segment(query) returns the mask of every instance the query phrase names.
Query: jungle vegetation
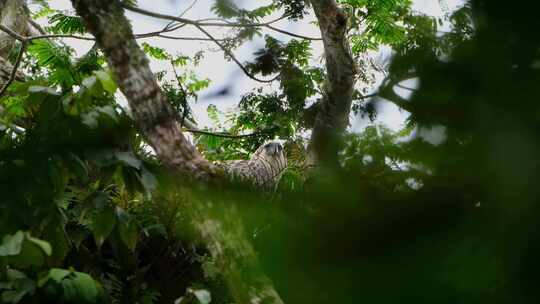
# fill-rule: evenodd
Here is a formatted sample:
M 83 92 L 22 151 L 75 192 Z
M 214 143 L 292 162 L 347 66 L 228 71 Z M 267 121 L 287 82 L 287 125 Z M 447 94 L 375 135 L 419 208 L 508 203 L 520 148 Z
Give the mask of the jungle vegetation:
M 136 0 L 72 0 L 73 11 L 54 10 L 46 0 L 0 0 L 0 303 L 266 303 L 539 303 L 540 249 L 540 45 L 538 4 L 534 1 L 469 0 L 440 19 L 412 10 L 412 0 L 265 0 L 255 9 L 246 9 L 233 0 L 215 0 L 208 10 L 208 19 L 189 19 L 181 12 L 159 13 L 139 7 Z M 260 87 L 243 93 L 236 112 L 223 115 L 217 107 L 207 108 L 214 127 L 198 129 L 192 110 L 201 90 L 209 86 L 207 76 L 194 73 L 192 67 L 205 60 L 205 51 L 177 54 L 153 44 L 154 39 L 205 41 L 247 77 L 260 83 Z M 277 139 L 282 142 L 289 163 L 275 191 L 263 190 L 230 178 L 213 162 L 248 158 L 262 143 Z M 376 117 L 382 103 L 391 103 L 410 114 L 402 131 L 388 128 Z M 134 33 L 125 12 L 166 21 L 166 27 L 156 32 Z M 313 17 L 321 35 L 313 37 L 279 28 L 278 22 L 301 22 Z M 245 42 L 262 38 L 265 44 L 248 63 L 240 61 L 234 54 Z M 87 53 L 78 56 L 69 42 L 76 38 L 96 43 Z M 372 55 L 384 48 L 391 51 L 387 64 L 378 65 Z M 151 71 L 148 58 L 170 64 L 168 71 Z M 368 121 L 360 131 L 350 129 L 351 118 Z M 197 28 L 199 37 L 182 36 L 186 28 Z M 320 59 L 313 55 L 316 42 L 324 47 Z M 425 134 L 438 129 L 438 141 L 428 140 Z M 277 33 L 290 37 L 286 40 L 276 38 Z M 218 37 L 212 29 L 224 29 Z M 416 87 L 405 87 L 413 79 Z

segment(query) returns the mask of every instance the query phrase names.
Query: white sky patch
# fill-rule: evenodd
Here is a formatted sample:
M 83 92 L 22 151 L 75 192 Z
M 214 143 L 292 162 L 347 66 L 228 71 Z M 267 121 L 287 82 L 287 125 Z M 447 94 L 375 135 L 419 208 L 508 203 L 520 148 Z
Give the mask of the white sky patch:
M 437 146 L 443 143 L 447 138 L 446 127 L 444 126 L 438 125 L 440 126 L 424 127 L 419 127 L 417 131 L 417 135 L 427 142 L 435 146 Z
M 243 95 L 255 88 L 269 85 L 259 83 L 246 77 L 236 64 L 225 60 L 222 51 L 212 42 L 174 40 L 155 38 L 139 39 L 139 43 L 146 41 L 152 45 L 164 48 L 171 54 L 193 55 L 200 50 L 205 50 L 205 55 L 198 67 L 190 67 L 200 78 L 207 78 L 211 80 L 210 86 L 199 94 L 199 101 L 191 104 L 195 118 L 200 126 L 212 126 L 206 112 L 208 105 L 215 104 L 219 110 L 225 112 L 236 106 Z M 398 130 L 404 127 L 405 121 L 410 114 L 389 102 L 380 102 L 377 120 L 393 130 Z M 463 4 L 464 0 L 413 0 L 413 10 L 433 16 L 444 16 L 446 7 L 451 11 Z M 191 5 L 192 1 L 156 0 L 138 0 L 138 4 L 142 9 L 174 15 L 178 15 Z M 318 27 L 311 22 L 316 19 L 310 14 L 303 20 L 296 22 L 282 20 L 273 25 L 279 28 L 311 37 L 321 37 Z M 169 21 L 149 17 L 127 11 L 126 15 L 131 21 L 134 33 L 144 33 L 162 29 Z M 247 42 L 234 52 L 236 57 L 242 62 L 251 60 L 255 51 L 264 46 L 264 37 L 258 37 L 253 41 Z M 216 17 L 209 9 L 215 0 L 199 0 L 183 17 L 196 19 Z M 92 46 L 94 42 L 71 39 L 64 39 L 66 43 L 74 48 L 79 56 L 88 51 Z M 313 65 L 322 65 L 323 48 L 321 41 L 312 41 Z M 186 26 L 175 32 L 167 34 L 185 37 L 206 37 L 192 26 Z M 351 129 L 358 132 L 371 123 L 366 118 L 351 116 Z M 70 0 L 49 0 L 51 8 L 62 10 L 73 10 Z M 271 3 L 269 1 L 245 1 L 235 1 L 240 8 L 251 9 Z M 151 59 L 151 67 L 154 72 L 166 70 L 171 71 L 170 64 L 165 61 L 159 61 Z M 263 29 L 263 34 L 269 34 L 285 43 L 290 40 L 290 36 Z M 208 29 L 210 33 L 219 38 L 226 34 L 228 30 L 215 27 Z M 268 17 L 264 20 L 270 20 L 279 17 L 279 13 Z M 46 25 L 45 19 L 39 19 L 39 24 Z M 226 94 L 215 94 L 226 89 Z M 172 78 L 172 73 L 168 73 L 168 77 Z

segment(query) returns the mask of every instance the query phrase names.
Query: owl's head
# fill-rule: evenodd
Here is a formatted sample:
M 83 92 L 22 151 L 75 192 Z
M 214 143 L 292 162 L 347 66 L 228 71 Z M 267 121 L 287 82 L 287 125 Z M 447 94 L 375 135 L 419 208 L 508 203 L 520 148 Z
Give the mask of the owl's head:
M 280 166 L 286 166 L 286 159 L 283 147 L 281 143 L 277 141 L 270 141 L 260 146 L 255 152 L 252 157 L 252 160 L 263 158 L 267 160 L 272 160 L 273 162 L 277 161 Z
M 283 146 L 278 142 L 270 142 L 265 144 L 261 147 L 264 149 L 264 153 L 271 156 L 278 156 L 283 153 Z

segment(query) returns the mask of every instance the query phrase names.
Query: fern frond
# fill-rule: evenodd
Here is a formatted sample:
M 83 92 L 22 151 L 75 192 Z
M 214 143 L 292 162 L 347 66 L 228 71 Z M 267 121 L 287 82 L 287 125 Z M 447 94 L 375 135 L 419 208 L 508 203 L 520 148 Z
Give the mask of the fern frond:
M 212 11 L 217 15 L 224 18 L 229 18 L 236 17 L 240 15 L 240 10 L 236 5 L 233 0 L 216 0 L 213 6 L 212 7 Z
M 80 17 L 67 15 L 63 13 L 57 13 L 49 18 L 49 24 L 53 24 L 47 28 L 51 32 L 57 34 L 81 34 L 86 31 L 84 26 Z
M 60 84 L 65 87 L 69 87 L 78 82 L 78 78 L 71 61 L 71 49 L 67 47 L 54 44 L 52 42 L 45 40 L 35 40 L 28 48 L 28 53 L 36 59 L 38 65 L 48 68 L 50 71 L 50 79 L 53 83 Z
M 72 53 L 65 47 L 59 46 L 52 43 L 46 40 L 35 40 L 28 48 L 28 53 L 34 56 L 37 60 L 39 65 L 51 68 L 55 68 L 60 67 L 65 68 L 71 65 L 70 57 Z

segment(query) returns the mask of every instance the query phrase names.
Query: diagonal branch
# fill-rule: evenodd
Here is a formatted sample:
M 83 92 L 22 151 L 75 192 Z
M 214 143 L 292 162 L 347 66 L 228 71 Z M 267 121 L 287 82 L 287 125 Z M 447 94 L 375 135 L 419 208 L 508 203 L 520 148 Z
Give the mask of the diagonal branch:
M 220 172 L 197 152 L 195 148 L 187 141 L 178 128 L 175 113 L 160 88 L 150 68 L 147 57 L 137 44 L 128 20 L 125 16 L 119 1 L 101 0 L 72 0 L 73 5 L 89 31 L 94 35 L 99 46 L 102 50 L 119 87 L 126 97 L 133 114 L 134 121 L 155 151 L 161 162 L 175 172 L 183 173 L 203 181 L 216 180 Z M 185 211 L 189 215 L 192 227 L 197 231 L 215 260 L 237 303 L 258 303 L 279 304 L 283 303 L 270 281 L 261 270 L 253 247 L 247 239 L 234 206 L 222 206 L 222 217 L 214 216 L 218 204 L 207 197 L 199 201 L 190 200 Z M 227 221 L 234 223 L 231 227 L 225 225 Z
M 198 1 L 199 0 L 193 0 L 191 4 L 179 14 L 178 17 L 183 17 L 187 12 L 193 8 Z M 165 30 L 166 30 L 173 26 L 173 25 L 175 22 L 176 21 L 172 20 L 162 29 Z
M 260 79 L 256 77 L 249 72 L 246 67 L 241 64 L 239 60 L 235 57 L 233 53 L 201 26 L 197 25 L 194 26 L 197 27 L 197 28 L 223 50 L 239 67 L 244 73 L 246 75 L 253 80 L 264 83 L 268 83 L 272 82 L 280 76 L 278 75 L 271 79 L 267 80 Z
M 21 62 L 23 56 L 26 50 L 27 45 L 27 41 L 23 40 L 14 65 L 13 66 L 9 79 L 7 81 L 0 90 L 0 97 L 2 97 L 7 90 L 11 83 L 15 80 L 17 76 L 17 72 Z
M 99 46 L 102 50 L 121 91 L 126 97 L 133 114 L 134 120 L 164 165 L 170 168 L 201 180 L 214 180 L 219 174 L 216 168 L 209 162 L 190 144 L 177 127 L 174 111 L 161 90 L 150 68 L 147 57 L 137 44 L 130 25 L 117 1 L 101 0 L 97 1 L 83 0 L 73 0 L 74 6 L 89 30 L 94 35 Z

